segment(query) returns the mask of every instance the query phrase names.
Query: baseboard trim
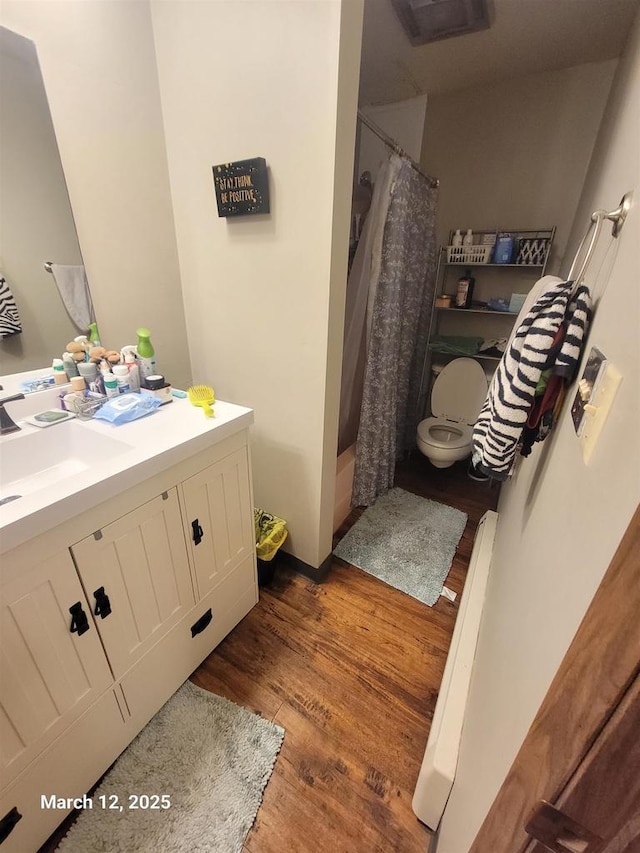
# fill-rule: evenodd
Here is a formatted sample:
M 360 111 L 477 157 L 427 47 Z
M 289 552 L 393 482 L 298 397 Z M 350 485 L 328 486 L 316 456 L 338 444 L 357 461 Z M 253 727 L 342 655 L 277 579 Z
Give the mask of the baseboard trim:
M 286 552 L 282 551 L 280 554 L 280 558 L 283 564 L 317 583 L 323 583 L 329 574 L 332 562 L 332 554 L 330 554 L 324 559 L 319 568 L 316 568 L 296 557 Z

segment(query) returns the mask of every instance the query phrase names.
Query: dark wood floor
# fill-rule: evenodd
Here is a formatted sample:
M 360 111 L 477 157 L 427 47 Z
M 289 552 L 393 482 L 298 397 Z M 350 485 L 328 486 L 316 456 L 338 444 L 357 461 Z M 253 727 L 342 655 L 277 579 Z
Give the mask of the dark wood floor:
M 245 843 L 245 853 L 316 853 L 320 851 L 425 853 L 429 833 L 412 814 L 411 800 L 429 730 L 459 602 L 452 603 L 442 597 L 432 609 L 363 572 L 336 559 L 328 580 L 319 586 L 289 571 L 279 571 L 272 587 L 261 591 L 261 601 L 191 677 L 197 685 L 225 696 L 281 724 L 287 732 L 255 824 Z M 426 459 L 416 457 L 398 468 L 396 486 L 460 508 L 470 516 L 446 586 L 461 594 L 477 523 L 486 509 L 495 508 L 499 491 L 467 479 L 465 464 L 441 472 L 431 467 Z M 339 539 L 361 513 L 355 510 L 337 534 Z
M 425 853 L 429 833 L 412 814 L 411 800 L 426 742 L 472 548 L 474 531 L 485 509 L 495 508 L 499 489 L 467 479 L 465 463 L 439 472 L 419 455 L 398 467 L 396 486 L 461 509 L 470 516 L 446 585 L 458 594 L 455 604 L 442 597 L 432 609 L 355 568 L 335 559 L 328 581 L 318 585 L 288 570 L 279 570 L 271 587 L 261 590 L 260 602 L 191 676 L 194 683 L 247 707 L 282 725 L 287 733 L 256 820 L 244 846 L 245 853 L 361 853 Z M 335 537 L 339 539 L 362 512 L 355 509 Z M 46 844 L 41 853 L 56 848 Z

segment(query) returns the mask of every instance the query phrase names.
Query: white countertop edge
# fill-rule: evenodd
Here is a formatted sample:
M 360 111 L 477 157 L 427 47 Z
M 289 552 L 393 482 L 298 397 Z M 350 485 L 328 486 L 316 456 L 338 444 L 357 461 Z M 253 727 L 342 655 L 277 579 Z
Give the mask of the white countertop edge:
M 132 423 L 116 426 L 103 421 L 92 420 L 81 424 L 81 428 L 116 439 L 130 445 L 131 449 L 103 463 L 98 462 L 87 470 L 13 502 L 0 507 L 0 552 L 6 552 L 113 497 L 248 427 L 255 421 L 252 409 L 216 400 L 214 419 L 206 418 L 201 409 L 194 407 L 186 400 L 176 399 L 153 414 Z M 19 449 L 19 433 L 7 438 Z M 25 435 L 39 429 L 22 423 Z M 64 429 L 65 423 L 46 428 L 46 432 Z

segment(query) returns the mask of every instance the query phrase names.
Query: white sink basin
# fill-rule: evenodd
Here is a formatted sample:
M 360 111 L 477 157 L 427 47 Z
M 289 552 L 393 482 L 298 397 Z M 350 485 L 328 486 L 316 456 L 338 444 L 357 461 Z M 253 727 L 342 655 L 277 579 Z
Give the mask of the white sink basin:
M 99 463 L 104 463 L 130 450 L 130 445 L 117 439 L 90 431 L 82 424 L 75 421 L 71 421 L 34 432 L 15 433 L 0 440 L 0 501 L 33 493 L 85 471 Z

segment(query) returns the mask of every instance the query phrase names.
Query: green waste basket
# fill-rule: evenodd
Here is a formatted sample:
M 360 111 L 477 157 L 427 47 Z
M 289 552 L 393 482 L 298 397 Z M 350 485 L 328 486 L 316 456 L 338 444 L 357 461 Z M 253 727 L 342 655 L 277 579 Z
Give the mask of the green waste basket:
M 254 507 L 254 520 L 259 586 L 268 585 L 273 579 L 278 551 L 286 539 L 288 534 L 286 527 L 286 521 L 265 511 Z

